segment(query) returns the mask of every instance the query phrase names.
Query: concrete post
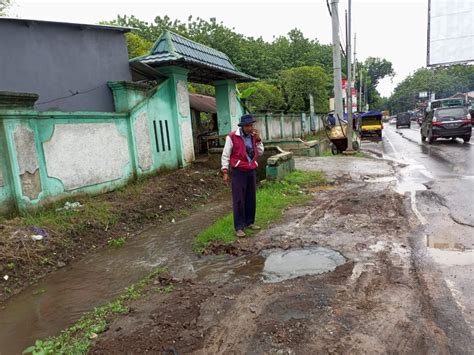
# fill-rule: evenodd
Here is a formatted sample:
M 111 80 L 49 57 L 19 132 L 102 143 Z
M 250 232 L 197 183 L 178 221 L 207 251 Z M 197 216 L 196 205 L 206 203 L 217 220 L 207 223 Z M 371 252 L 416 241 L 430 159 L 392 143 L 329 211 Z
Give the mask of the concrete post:
M 218 129 L 219 135 L 226 135 L 236 129 L 240 118 L 243 113 L 241 106 L 237 99 L 236 88 L 236 82 L 232 80 L 221 80 L 214 83 L 216 94 L 216 105 L 218 121 Z
M 178 153 L 178 161 L 180 168 L 189 165 L 194 159 L 194 149 L 192 127 L 190 106 L 189 102 L 188 83 L 187 78 L 188 70 L 180 67 L 169 66 L 161 68 L 160 71 L 169 77 L 169 88 L 175 135 L 175 140 Z
M 270 140 L 269 126 L 268 123 L 268 115 L 269 114 L 265 113 L 264 121 L 265 125 L 265 133 L 268 141 L 269 140 Z
M 280 135 L 283 140 L 284 137 L 284 114 L 285 113 L 281 112 L 280 117 Z

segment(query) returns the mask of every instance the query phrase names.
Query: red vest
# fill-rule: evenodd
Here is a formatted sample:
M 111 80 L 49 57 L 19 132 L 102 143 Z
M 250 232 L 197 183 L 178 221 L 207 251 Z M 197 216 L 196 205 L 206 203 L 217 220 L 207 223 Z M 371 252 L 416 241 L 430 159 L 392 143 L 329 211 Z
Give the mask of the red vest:
M 233 145 L 231 154 L 230 159 L 230 167 L 235 168 L 246 171 L 256 170 L 258 166 L 257 159 L 258 155 L 255 136 L 252 135 L 252 143 L 254 151 L 254 155 L 253 159 L 249 162 L 248 160 L 245 143 L 244 137 L 236 135 L 236 131 L 232 131 L 228 136 L 232 141 Z

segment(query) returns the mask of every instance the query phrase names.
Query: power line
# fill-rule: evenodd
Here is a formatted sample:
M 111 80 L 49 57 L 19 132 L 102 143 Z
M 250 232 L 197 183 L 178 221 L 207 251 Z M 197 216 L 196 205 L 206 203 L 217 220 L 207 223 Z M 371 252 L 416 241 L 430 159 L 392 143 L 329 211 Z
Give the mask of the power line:
M 106 84 L 101 84 L 101 85 L 85 91 L 76 91 L 74 92 L 70 90 L 69 89 L 70 95 L 68 95 L 60 97 L 46 101 L 37 103 L 36 105 L 42 105 L 54 102 L 72 97 L 74 96 L 86 94 L 98 89 L 102 87 L 108 85 Z

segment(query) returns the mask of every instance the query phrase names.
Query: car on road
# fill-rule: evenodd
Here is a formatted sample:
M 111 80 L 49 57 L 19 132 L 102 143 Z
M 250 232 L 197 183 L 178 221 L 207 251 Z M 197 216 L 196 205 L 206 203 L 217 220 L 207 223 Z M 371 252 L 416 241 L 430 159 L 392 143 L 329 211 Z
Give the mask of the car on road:
M 398 113 L 396 117 L 396 126 L 397 130 L 400 126 L 405 126 L 409 128 L 411 127 L 411 117 L 410 113 L 406 112 L 401 112 L 403 113 Z
M 472 124 L 470 115 L 467 108 L 461 105 L 459 106 L 441 107 L 433 109 L 427 113 L 423 120 L 420 128 L 421 140 L 423 141 L 428 140 L 429 145 L 439 138 L 449 138 L 453 139 L 458 138 L 462 138 L 466 143 L 470 140 L 472 132 Z

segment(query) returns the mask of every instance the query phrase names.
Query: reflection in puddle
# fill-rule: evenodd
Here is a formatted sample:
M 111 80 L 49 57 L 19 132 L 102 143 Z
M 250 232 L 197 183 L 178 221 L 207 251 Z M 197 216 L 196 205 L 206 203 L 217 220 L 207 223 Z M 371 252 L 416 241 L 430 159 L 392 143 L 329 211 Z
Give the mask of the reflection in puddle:
M 474 265 L 474 253 L 472 250 L 463 252 L 459 251 L 447 250 L 443 250 L 431 248 L 428 248 L 429 254 L 433 257 L 434 261 L 440 264 L 448 266 L 453 266 Z
M 474 245 L 467 245 L 466 241 L 463 241 L 461 236 L 452 236 L 446 235 L 442 237 L 432 236 L 426 236 L 426 243 L 429 253 L 436 263 L 448 266 L 465 265 L 470 265 L 474 264 L 474 253 L 472 247 Z
M 468 240 L 461 236 L 445 235 L 443 236 L 429 235 L 426 238 L 426 243 L 427 247 L 437 249 L 443 250 L 460 251 L 464 251 L 469 249 L 473 249 L 473 245 L 468 245 Z
M 319 247 L 310 247 L 312 248 L 284 250 L 277 249 L 265 251 L 264 255 L 266 258 L 263 271 L 264 281 L 272 283 L 294 278 L 305 275 L 313 275 L 327 272 L 334 271 L 336 267 L 345 263 L 346 259 L 339 253 L 330 249 Z

